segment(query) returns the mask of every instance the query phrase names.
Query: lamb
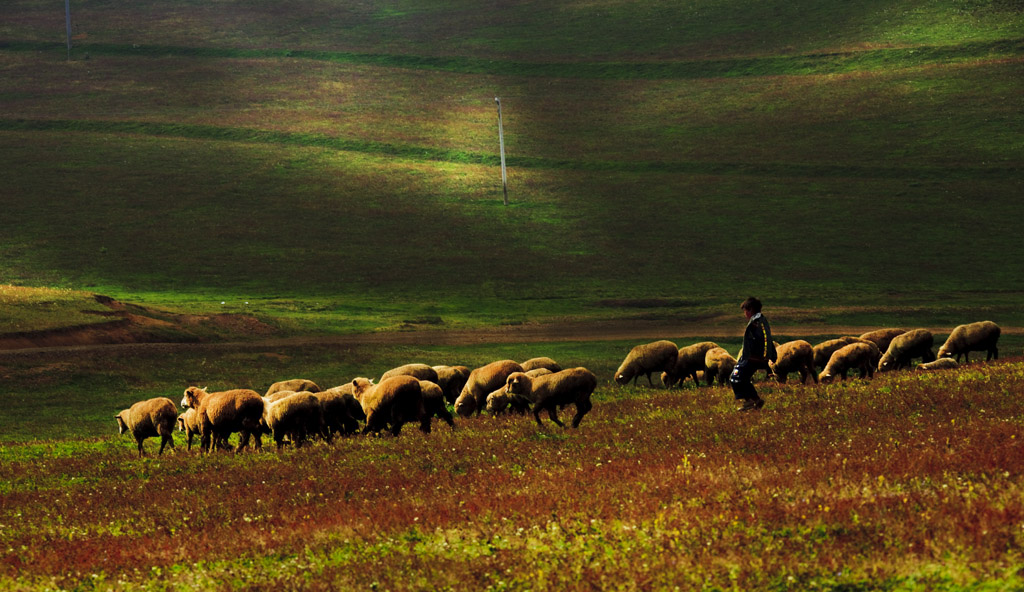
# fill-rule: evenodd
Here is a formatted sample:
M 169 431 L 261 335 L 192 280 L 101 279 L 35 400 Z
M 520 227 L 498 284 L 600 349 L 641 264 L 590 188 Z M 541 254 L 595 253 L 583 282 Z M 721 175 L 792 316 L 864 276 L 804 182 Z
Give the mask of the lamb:
M 834 352 L 849 344 L 860 341 L 860 338 L 849 336 L 844 336 L 839 338 L 825 341 L 814 346 L 813 350 L 814 354 L 813 361 L 815 368 L 824 368 Z
M 321 404 L 323 416 L 325 438 L 329 442 L 333 439 L 334 435 L 339 433 L 345 435 L 355 433 L 359 428 L 359 421 L 365 419 L 365 415 L 360 404 L 352 392 L 351 383 L 338 387 L 334 387 L 316 394 Z
M 193 436 L 201 434 L 201 427 L 196 410 L 192 408 L 188 408 L 185 412 L 178 416 L 177 420 L 178 430 L 185 433 L 187 440 L 187 450 L 190 451 L 192 446 Z
M 546 410 L 550 419 L 561 427 L 565 426 L 557 417 L 557 407 L 573 403 L 577 410 L 571 422 L 572 428 L 577 428 L 585 415 L 593 407 L 590 398 L 597 385 L 597 378 L 592 372 L 581 366 L 542 376 L 532 377 L 520 372 L 511 374 L 506 380 L 506 391 L 518 398 L 533 402 L 533 414 L 538 426 L 542 425 L 539 415 L 542 410 Z
M 770 375 L 780 384 L 785 384 L 790 373 L 799 372 L 801 379 L 801 384 L 805 384 L 808 376 L 812 377 L 816 384 L 818 380 L 818 376 L 814 366 L 814 350 L 812 345 L 804 340 L 795 340 L 776 346 L 777 358 L 776 362 L 769 362 Z
M 965 358 L 965 362 L 969 363 L 969 352 L 974 351 L 987 351 L 986 362 L 993 358 L 998 359 L 998 351 L 997 344 L 1001 331 L 1000 327 L 996 323 L 989 321 L 982 321 L 958 326 L 953 330 L 945 342 L 939 349 L 938 358 L 950 358 L 955 357 L 958 363 L 962 354 Z
M 306 391 L 316 393 L 321 391 L 320 387 L 313 381 L 306 379 L 291 379 L 289 380 L 276 382 L 269 387 L 264 396 L 269 397 L 273 394 L 279 391 L 288 391 L 297 392 Z
M 627 385 L 631 379 L 635 385 L 639 376 L 644 373 L 653 388 L 651 374 L 655 372 L 671 372 L 674 367 L 678 354 L 678 349 L 675 343 L 664 340 L 636 346 L 629 352 L 617 371 L 614 380 L 621 385 Z
M 263 421 L 273 436 L 277 448 L 279 451 L 286 435 L 295 443 L 296 448 L 301 447 L 308 435 L 323 433 L 323 413 L 321 403 L 317 395 L 307 391 L 301 391 L 266 405 L 263 412 Z
M 420 380 L 421 394 L 423 402 L 424 410 L 428 418 L 436 417 L 444 421 L 453 428 L 455 427 L 452 415 L 447 408 L 443 390 L 438 384 L 425 380 Z
M 730 355 L 728 351 L 720 347 L 716 347 L 707 351 L 705 355 L 705 368 L 704 375 L 708 386 L 712 385 L 713 381 L 717 378 L 719 385 L 725 385 L 737 362 L 737 360 Z
M 525 413 L 533 402 L 524 399 L 518 398 L 507 392 L 505 384 L 500 388 L 490 393 L 486 399 L 486 408 L 487 412 L 495 415 L 504 412 L 512 404 L 512 412 L 519 413 Z M 524 373 L 531 378 L 555 373 L 546 368 L 536 368 Z
M 835 351 L 830 358 L 823 371 L 818 377 L 819 383 L 826 384 L 831 383 L 837 375 L 846 380 L 848 371 L 855 368 L 859 370 L 861 378 L 873 377 L 874 371 L 874 365 L 878 350 L 874 344 L 869 342 L 854 342 Z
M 878 371 L 883 372 L 910 366 L 912 358 L 921 357 L 923 362 L 929 362 L 936 359 L 932 349 L 934 338 L 930 331 L 923 329 L 913 329 L 894 338 L 878 364 Z
M 524 361 L 521 365 L 525 373 L 535 369 L 542 368 L 548 369 L 552 372 L 558 372 L 562 370 L 562 367 L 550 357 L 536 357 Z
M 959 363 L 952 357 L 940 357 L 935 360 L 930 362 L 918 364 L 915 370 L 922 371 L 931 371 L 949 369 L 954 369 L 959 367 Z
M 235 452 L 241 451 L 248 443 L 250 435 L 254 436 L 256 450 L 262 450 L 260 427 L 265 404 L 264 399 L 257 393 L 249 389 L 237 389 L 211 393 L 194 386 L 185 390 L 181 405 L 196 409 L 201 428 L 201 450 L 208 452 L 212 451 L 213 446 L 226 442 L 232 432 L 240 432 L 240 441 Z
M 420 430 L 426 433 L 430 432 L 430 416 L 426 414 L 423 403 L 420 381 L 411 376 L 401 375 L 388 378 L 375 385 L 365 378 L 357 378 L 352 382 L 356 398 L 360 401 L 367 419 L 363 434 L 377 433 L 388 427 L 394 436 L 398 436 L 403 425 L 408 422 L 420 421 Z
M 873 342 L 878 347 L 881 352 L 885 352 L 893 339 L 897 336 L 906 332 L 906 330 L 901 328 L 883 328 L 862 334 L 859 338 L 865 340 Z
M 158 455 L 162 453 L 168 443 L 173 449 L 173 433 L 177 417 L 177 409 L 172 401 L 165 397 L 158 397 L 134 403 L 128 408 L 114 416 L 119 428 L 119 435 L 130 430 L 136 442 L 140 459 L 144 454 L 143 447 L 144 440 L 149 437 L 161 437 L 161 443 Z
M 707 352 L 717 347 L 717 343 L 709 341 L 701 342 L 678 349 L 677 357 L 672 369 L 662 373 L 661 378 L 667 389 L 677 383 L 682 386 L 686 378 L 692 377 L 696 385 L 700 384 L 696 373 L 706 371 L 705 358 Z
M 508 376 L 515 372 L 523 372 L 522 366 L 513 360 L 500 360 L 475 369 L 471 372 L 466 384 L 454 404 L 455 411 L 461 416 L 470 417 L 474 412 L 479 413 L 485 409 L 487 396 L 505 383 Z
M 446 402 L 453 405 L 455 401 L 467 382 L 471 371 L 467 366 L 452 366 L 440 365 L 431 367 L 437 372 L 437 384 L 441 387 L 444 392 Z
M 384 373 L 381 377 L 380 382 L 387 378 L 403 375 L 415 377 L 419 380 L 426 380 L 436 384 L 438 380 L 437 372 L 431 366 L 420 363 L 410 363 L 392 369 Z

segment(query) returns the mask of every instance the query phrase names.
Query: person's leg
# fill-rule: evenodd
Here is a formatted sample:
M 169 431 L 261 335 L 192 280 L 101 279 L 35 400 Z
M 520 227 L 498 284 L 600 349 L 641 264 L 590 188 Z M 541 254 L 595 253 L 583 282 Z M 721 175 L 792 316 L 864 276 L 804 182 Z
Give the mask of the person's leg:
M 736 365 L 730 377 L 730 383 L 733 389 L 736 399 L 744 401 L 741 410 L 759 409 L 764 406 L 764 401 L 759 396 L 756 389 L 752 383 L 752 377 L 756 370 L 753 366 L 743 363 Z

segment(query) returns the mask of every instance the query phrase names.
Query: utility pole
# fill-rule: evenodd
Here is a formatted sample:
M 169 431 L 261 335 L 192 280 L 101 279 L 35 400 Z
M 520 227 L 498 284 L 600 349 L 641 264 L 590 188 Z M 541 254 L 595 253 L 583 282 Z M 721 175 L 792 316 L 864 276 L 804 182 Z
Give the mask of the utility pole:
M 72 45 L 72 32 L 70 8 L 70 0 L 65 0 L 66 22 L 67 55 L 67 59 L 70 60 Z
M 496 96 L 495 101 L 497 105 L 499 130 L 499 139 L 500 151 L 501 167 L 504 201 L 504 205 L 508 206 L 509 202 L 508 197 L 506 164 L 504 144 L 503 133 L 502 115 L 500 99 Z

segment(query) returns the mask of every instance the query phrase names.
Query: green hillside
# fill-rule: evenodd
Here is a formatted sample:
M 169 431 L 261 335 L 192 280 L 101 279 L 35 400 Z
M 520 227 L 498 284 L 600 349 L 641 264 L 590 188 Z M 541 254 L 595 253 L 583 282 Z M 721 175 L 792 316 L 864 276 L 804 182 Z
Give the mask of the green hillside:
M 1024 274 L 1019 226 L 1024 184 L 1024 2 L 1009 0 L 858 1 L 512 2 L 482 7 L 478 2 L 162 0 L 72 3 L 75 48 L 67 60 L 61 7 L 41 0 L 12 0 L 0 8 L 0 156 L 5 164 L 0 222 L 0 283 L 80 289 L 124 299 L 194 310 L 238 310 L 296 318 L 304 326 L 333 330 L 425 319 L 454 326 L 572 316 L 679 316 L 728 307 L 754 292 L 777 306 L 825 310 L 826 319 L 954 323 L 981 314 L 1005 323 L 1019 323 Z M 494 97 L 502 97 L 512 204 L 502 206 Z

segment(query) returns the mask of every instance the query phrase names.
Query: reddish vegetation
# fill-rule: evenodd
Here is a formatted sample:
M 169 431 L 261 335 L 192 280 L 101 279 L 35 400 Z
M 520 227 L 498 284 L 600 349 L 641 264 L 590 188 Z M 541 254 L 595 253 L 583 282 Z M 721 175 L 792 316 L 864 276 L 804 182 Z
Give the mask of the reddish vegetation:
M 805 588 L 916 580 L 927 589 L 993 580 L 1019 586 L 1024 549 L 1024 433 L 1024 361 L 1018 359 L 929 374 L 903 372 L 827 386 L 762 385 L 769 405 L 759 413 L 735 414 L 727 388 L 668 390 L 602 385 L 595 394 L 593 410 L 579 430 L 540 429 L 527 417 L 461 419 L 457 430 L 411 431 L 400 438 L 352 438 L 276 454 L 176 454 L 139 461 L 123 442 L 104 447 L 82 441 L 80 453 L 31 459 L 28 446 L 7 446 L 0 470 L 0 524 L 5 552 L 0 558 L 0 577 L 76 587 L 97 574 L 111 587 L 118 578 L 135 585 L 163 582 L 174 588 L 230 587 L 237 577 L 256 587 L 288 584 L 293 589 L 360 589 L 487 588 L 582 589 L 632 581 L 640 590 L 682 586 Z

